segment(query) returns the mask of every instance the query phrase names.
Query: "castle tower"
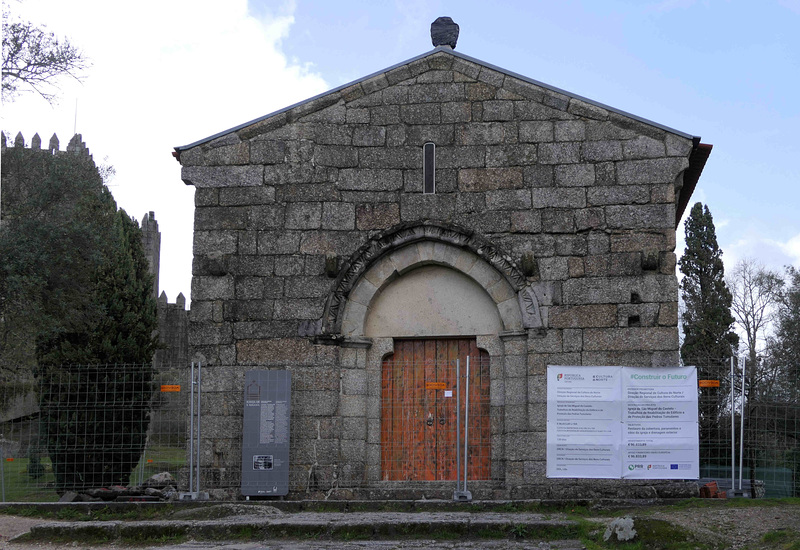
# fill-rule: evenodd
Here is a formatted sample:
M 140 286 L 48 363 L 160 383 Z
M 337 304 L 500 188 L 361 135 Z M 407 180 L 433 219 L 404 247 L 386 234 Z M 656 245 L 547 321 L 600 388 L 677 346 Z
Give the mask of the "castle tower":
M 144 215 L 141 223 L 142 237 L 142 243 L 151 273 L 154 277 L 153 291 L 156 299 L 159 295 L 160 247 L 161 236 L 153 210 Z

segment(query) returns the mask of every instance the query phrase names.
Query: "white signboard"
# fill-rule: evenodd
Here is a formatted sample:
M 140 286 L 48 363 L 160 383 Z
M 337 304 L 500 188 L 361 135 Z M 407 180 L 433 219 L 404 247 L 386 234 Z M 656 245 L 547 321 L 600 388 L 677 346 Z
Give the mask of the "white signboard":
M 656 368 L 562 366 L 549 366 L 547 377 L 547 477 L 577 478 L 695 479 L 699 476 L 696 371 L 694 367 Z

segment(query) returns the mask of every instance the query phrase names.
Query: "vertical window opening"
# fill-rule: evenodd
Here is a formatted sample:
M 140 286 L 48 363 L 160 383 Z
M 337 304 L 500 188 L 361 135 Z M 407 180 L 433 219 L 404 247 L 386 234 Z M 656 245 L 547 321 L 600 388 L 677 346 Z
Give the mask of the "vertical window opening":
M 435 144 L 431 142 L 423 144 L 423 180 L 424 188 L 423 192 L 426 194 L 435 194 Z

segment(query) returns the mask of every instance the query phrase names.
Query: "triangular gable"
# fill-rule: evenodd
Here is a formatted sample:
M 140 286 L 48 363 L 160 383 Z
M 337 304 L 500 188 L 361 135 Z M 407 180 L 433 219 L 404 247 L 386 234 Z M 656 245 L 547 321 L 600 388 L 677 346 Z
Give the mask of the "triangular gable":
M 693 145 L 689 157 L 689 168 L 685 171 L 683 186 L 680 190 L 675 223 L 677 227 L 711 150 L 711 145 L 700 144 L 700 138 L 524 76 L 458 52 L 446 46 L 440 46 L 430 51 L 326 92 L 184 146 L 175 147 L 173 154 L 183 165 L 181 155 L 198 146 L 209 145 L 213 147 L 244 141 L 261 134 L 275 130 L 296 121 L 313 121 L 314 115 L 323 116 L 326 109 L 335 109 L 340 102 L 349 103 L 367 100 L 370 95 L 428 72 L 440 69 L 451 70 L 467 78 L 490 85 L 527 100 L 552 114 L 560 113 L 567 117 L 605 120 L 619 127 L 647 136 L 666 132 L 683 140 L 690 139 Z M 428 101 L 439 101 L 439 97 L 431 97 Z M 420 98 L 419 103 L 425 103 L 427 98 Z
M 592 108 L 598 108 L 631 120 L 686 138 L 698 140 L 691 135 L 587 98 L 532 79 L 442 46 L 420 55 L 315 96 L 189 144 L 175 147 L 177 154 L 255 125 L 260 131 L 246 132 L 242 139 L 283 125 L 335 104 L 341 99 L 348 101 L 357 98 L 358 88 L 362 90 L 361 95 L 374 92 L 425 72 L 429 67 L 414 69 L 418 61 L 440 54 L 452 55 L 467 64 L 454 65 L 451 69 L 498 86 L 505 86 L 532 100 L 542 99 L 546 95 L 554 108 L 566 107 L 571 103 L 574 114 L 591 116 Z M 520 82 L 504 82 L 505 75 Z M 525 84 L 534 86 L 526 89 Z

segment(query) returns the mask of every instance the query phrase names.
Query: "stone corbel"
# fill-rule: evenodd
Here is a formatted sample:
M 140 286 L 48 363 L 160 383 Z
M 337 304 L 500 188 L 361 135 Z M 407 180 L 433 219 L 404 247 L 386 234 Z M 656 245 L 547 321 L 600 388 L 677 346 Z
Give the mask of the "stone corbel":
M 540 309 L 538 297 L 531 286 L 525 286 L 517 294 L 520 308 L 522 315 L 523 326 L 527 329 L 539 328 L 543 328 L 544 326 Z

